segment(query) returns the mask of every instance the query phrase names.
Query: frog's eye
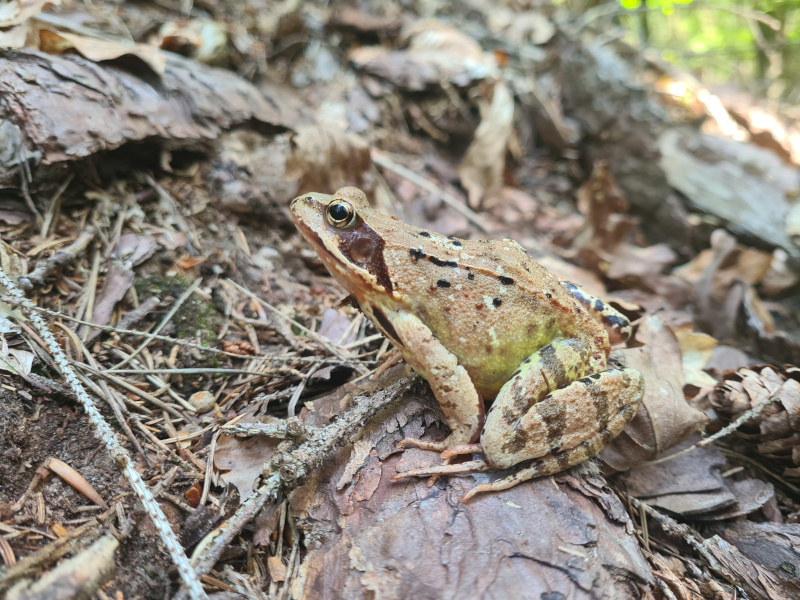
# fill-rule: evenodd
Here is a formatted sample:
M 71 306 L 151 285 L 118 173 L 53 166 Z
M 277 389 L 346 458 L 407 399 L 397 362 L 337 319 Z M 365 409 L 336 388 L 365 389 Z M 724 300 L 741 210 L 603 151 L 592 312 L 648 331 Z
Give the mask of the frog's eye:
M 355 222 L 356 214 L 352 205 L 346 201 L 340 200 L 335 200 L 328 205 L 327 212 L 327 220 L 329 224 L 335 227 L 340 228 L 348 227 Z

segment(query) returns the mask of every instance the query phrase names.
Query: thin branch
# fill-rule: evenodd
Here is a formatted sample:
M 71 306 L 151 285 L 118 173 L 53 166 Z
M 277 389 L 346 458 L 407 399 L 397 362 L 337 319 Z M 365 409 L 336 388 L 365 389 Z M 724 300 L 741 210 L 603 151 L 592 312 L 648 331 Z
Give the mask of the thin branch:
M 113 369 L 119 369 L 127 364 L 132 360 L 148 346 L 163 327 L 167 325 L 172 318 L 188 298 L 195 292 L 202 282 L 202 278 L 198 278 L 178 299 L 156 328 L 143 340 L 139 347 L 125 359 L 116 365 Z
M 176 566 L 184 585 L 195 598 L 203 599 L 207 598 L 198 577 L 192 568 L 169 522 L 137 470 L 128 453 L 120 443 L 115 433 L 106 422 L 78 379 L 64 352 L 42 317 L 33 309 L 34 305 L 4 271 L 0 268 L 0 282 L 23 310 L 46 344 L 60 371 L 80 402 L 94 427 L 97 437 L 102 441 L 113 460 L 128 481 L 157 531 L 166 549 Z

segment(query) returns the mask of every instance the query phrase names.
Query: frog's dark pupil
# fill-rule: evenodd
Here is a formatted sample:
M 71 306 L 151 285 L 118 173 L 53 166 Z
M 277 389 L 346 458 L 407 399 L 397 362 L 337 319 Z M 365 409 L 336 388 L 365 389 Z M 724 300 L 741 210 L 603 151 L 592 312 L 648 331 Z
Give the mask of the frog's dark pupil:
M 334 204 L 330 209 L 330 215 L 333 220 L 338 222 L 345 221 L 349 216 L 350 212 L 347 207 L 342 204 Z

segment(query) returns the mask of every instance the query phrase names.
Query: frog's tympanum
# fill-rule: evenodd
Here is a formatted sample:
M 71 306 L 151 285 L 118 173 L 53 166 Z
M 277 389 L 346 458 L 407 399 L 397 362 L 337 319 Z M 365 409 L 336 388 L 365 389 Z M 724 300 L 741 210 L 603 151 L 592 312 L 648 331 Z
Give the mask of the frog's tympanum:
M 560 472 L 597 454 L 634 417 L 644 393 L 644 378 L 636 369 L 607 369 L 610 344 L 625 341 L 632 331 L 628 319 L 571 283 L 561 282 L 531 258 L 514 241 L 470 241 L 447 237 L 407 224 L 371 209 L 363 192 L 350 186 L 330 195 L 313 193 L 298 197 L 291 204 L 292 219 L 334 277 L 348 290 L 362 311 L 397 347 L 407 362 L 429 382 L 452 433 L 440 444 L 407 438 L 401 444 L 442 451 L 443 465 L 399 473 L 395 478 L 505 469 L 526 461 L 534 461 L 508 477 L 471 488 L 464 500 L 481 491 L 506 489 L 528 479 Z M 449 461 L 457 455 L 480 453 L 485 458 L 451 465 Z M 493 401 L 487 413 L 483 402 Z

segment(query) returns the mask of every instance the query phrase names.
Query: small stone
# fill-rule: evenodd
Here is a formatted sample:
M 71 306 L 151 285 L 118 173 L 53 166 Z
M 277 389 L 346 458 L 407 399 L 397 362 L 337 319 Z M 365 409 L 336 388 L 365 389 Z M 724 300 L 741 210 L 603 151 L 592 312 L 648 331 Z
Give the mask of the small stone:
M 196 408 L 197 412 L 201 414 L 208 412 L 214 408 L 216 400 L 215 399 L 215 395 L 208 391 L 200 391 L 191 395 L 189 399 L 189 403 Z

